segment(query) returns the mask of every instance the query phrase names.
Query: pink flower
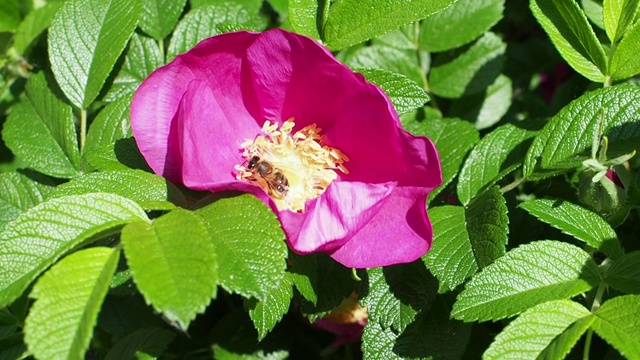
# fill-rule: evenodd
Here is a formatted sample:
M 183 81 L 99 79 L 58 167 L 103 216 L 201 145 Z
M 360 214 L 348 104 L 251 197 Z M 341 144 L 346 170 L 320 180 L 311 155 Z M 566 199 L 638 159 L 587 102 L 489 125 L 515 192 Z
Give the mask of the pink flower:
M 139 148 L 153 170 L 168 179 L 192 189 L 209 191 L 236 190 L 252 193 L 270 206 L 279 217 L 290 247 L 298 253 L 325 252 L 346 266 L 358 268 L 380 266 L 414 261 L 429 249 L 432 239 L 432 229 L 425 210 L 428 193 L 442 182 L 438 155 L 432 142 L 427 138 L 413 136 L 402 129 L 397 115 L 388 97 L 378 88 L 334 59 L 330 52 L 311 39 L 278 29 L 261 33 L 239 32 L 220 35 L 205 40 L 167 65 L 156 70 L 139 86 L 131 106 L 131 125 Z

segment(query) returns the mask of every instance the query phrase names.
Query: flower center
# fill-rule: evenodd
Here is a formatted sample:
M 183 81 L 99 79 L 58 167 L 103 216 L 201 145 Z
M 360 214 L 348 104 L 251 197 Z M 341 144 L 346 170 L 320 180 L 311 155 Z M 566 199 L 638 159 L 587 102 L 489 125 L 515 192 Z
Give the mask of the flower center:
M 350 159 L 339 150 L 322 144 L 321 129 L 312 124 L 292 134 L 292 130 L 295 125 L 292 119 L 283 122 L 280 129 L 269 121 L 265 122 L 262 128 L 263 135 L 259 135 L 253 140 L 247 140 L 241 144 L 245 163 L 234 167 L 240 172 L 236 175 L 237 179 L 255 183 L 264 189 L 274 201 L 279 210 L 287 209 L 299 212 L 303 212 L 305 208 L 305 202 L 322 194 L 331 183 L 338 177 L 336 170 L 346 174 L 349 172 L 343 164 Z

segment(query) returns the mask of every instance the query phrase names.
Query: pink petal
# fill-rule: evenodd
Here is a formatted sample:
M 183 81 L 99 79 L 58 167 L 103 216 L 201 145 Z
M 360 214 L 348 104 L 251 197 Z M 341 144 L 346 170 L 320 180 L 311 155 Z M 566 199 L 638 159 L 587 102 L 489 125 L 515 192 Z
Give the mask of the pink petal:
M 332 251 L 343 245 L 347 241 L 373 218 L 385 202 L 395 187 L 395 183 L 377 184 L 372 184 L 349 182 L 333 182 L 322 195 L 306 203 L 307 208 L 303 214 L 290 211 L 281 211 L 279 215 L 283 228 L 287 234 L 287 239 L 291 248 L 295 251 L 302 254 L 320 251 Z
M 346 243 L 329 256 L 348 267 L 359 268 L 366 268 L 383 266 L 414 261 L 426 253 L 430 247 L 432 239 L 432 228 L 427 216 L 425 204 L 428 193 L 421 188 L 399 187 L 394 190 L 375 217 Z

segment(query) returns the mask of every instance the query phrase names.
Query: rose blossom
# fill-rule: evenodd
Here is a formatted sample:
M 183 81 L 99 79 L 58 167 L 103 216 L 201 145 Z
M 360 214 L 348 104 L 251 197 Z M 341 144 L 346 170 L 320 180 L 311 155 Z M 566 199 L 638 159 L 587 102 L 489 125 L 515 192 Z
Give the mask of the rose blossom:
M 325 252 L 345 266 L 359 268 L 410 262 L 420 257 L 429 249 L 432 239 L 432 229 L 425 210 L 428 193 L 442 182 L 438 155 L 432 142 L 425 137 L 416 137 L 403 130 L 393 106 L 384 92 L 335 60 L 332 54 L 312 39 L 278 29 L 273 29 L 260 33 L 240 32 L 223 34 L 204 40 L 192 49 L 154 72 L 143 82 L 135 94 L 131 107 L 131 127 L 140 150 L 154 172 L 192 189 L 209 191 L 236 190 L 252 193 L 270 206 L 278 216 L 291 248 L 299 254 Z

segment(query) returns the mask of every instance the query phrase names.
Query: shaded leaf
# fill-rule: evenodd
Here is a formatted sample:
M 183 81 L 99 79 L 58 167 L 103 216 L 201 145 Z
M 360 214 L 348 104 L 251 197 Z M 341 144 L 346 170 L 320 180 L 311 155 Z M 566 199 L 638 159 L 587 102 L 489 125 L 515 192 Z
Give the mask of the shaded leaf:
M 110 351 L 106 355 L 105 360 L 133 359 L 140 351 L 153 356 L 160 357 L 168 345 L 173 341 L 176 336 L 174 333 L 160 328 L 144 328 L 133 331 L 114 344 Z
M 99 148 L 113 144 L 115 141 L 132 135 L 129 120 L 129 109 L 131 97 L 127 96 L 112 103 L 103 108 L 93 121 L 87 133 L 85 144 L 83 151 L 84 155 L 95 151 Z
M 614 288 L 627 293 L 636 294 L 640 294 L 640 251 L 635 251 L 627 254 L 614 261 L 604 275 L 605 282 Z
M 373 83 L 382 89 L 390 98 L 398 114 L 404 114 L 421 107 L 430 99 L 427 93 L 416 83 L 404 76 L 393 72 L 379 69 L 356 69 L 354 70 L 364 75 L 367 81 Z
M 43 6 L 28 13 L 17 28 L 13 41 L 13 46 L 19 54 L 23 54 L 34 40 L 50 26 L 55 14 L 63 3 L 53 1 L 55 2 L 48 2 Z
M 631 359 L 640 357 L 640 342 L 637 341 L 640 337 L 640 319 L 637 315 L 640 311 L 640 295 L 626 295 L 617 297 L 607 300 L 595 313 L 597 318 L 592 326 L 596 333 L 614 347 L 626 358 Z
M 611 61 L 611 75 L 614 80 L 623 79 L 634 76 L 640 73 L 640 60 L 637 55 L 640 48 L 640 23 L 636 23 L 626 35 L 615 49 Z
M 481 196 L 476 198 L 466 209 L 465 213 L 467 230 L 469 235 L 469 239 L 473 247 L 474 256 L 479 268 L 483 268 L 491 263 L 504 254 L 509 232 L 508 226 L 509 222 L 508 211 L 505 200 L 500 190 L 497 186 L 491 188 Z
M 477 129 L 483 129 L 488 128 L 498 123 L 507 112 L 512 103 L 513 93 L 512 81 L 507 77 L 503 75 L 499 75 L 494 83 L 487 87 L 486 91 L 476 94 L 453 100 L 449 113 L 450 116 L 455 116 L 463 118 L 474 123 Z

